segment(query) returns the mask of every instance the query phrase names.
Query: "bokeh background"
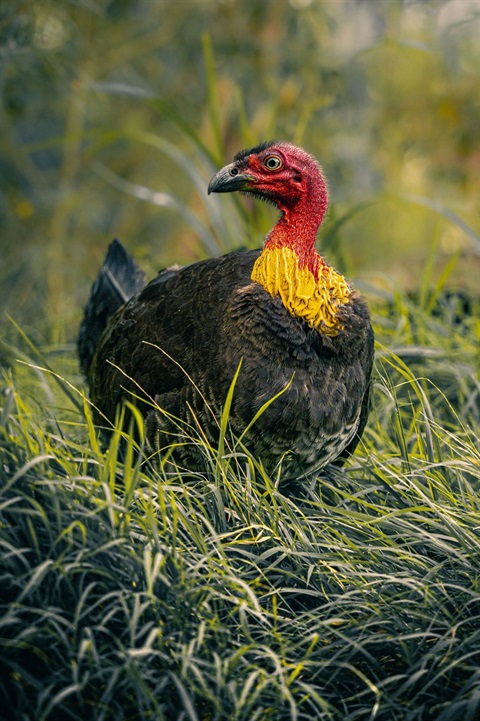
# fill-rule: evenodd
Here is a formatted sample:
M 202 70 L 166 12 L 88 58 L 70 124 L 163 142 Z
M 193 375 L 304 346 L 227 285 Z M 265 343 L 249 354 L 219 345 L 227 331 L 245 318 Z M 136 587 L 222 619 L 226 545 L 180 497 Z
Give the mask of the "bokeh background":
M 0 191 L 1 235 L 0 304 L 38 344 L 74 339 L 87 293 L 111 238 L 119 237 L 149 273 L 171 262 L 185 263 L 243 246 L 259 245 L 275 218 L 275 210 L 244 199 L 206 196 L 208 178 L 240 149 L 270 138 L 287 139 L 302 145 L 321 161 L 329 181 L 332 204 L 317 247 L 365 290 L 387 296 L 434 284 L 479 294 L 480 2 L 471 0 L 7 0 L 0 9 L 1 84 Z

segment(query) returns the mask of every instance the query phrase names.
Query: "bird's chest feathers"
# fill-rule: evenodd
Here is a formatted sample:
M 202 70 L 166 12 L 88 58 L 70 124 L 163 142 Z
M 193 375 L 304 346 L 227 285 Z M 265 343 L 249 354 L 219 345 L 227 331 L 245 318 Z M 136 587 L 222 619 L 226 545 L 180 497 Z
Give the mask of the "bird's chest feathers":
M 319 262 L 317 272 L 312 271 L 306 263 L 302 268 L 296 251 L 287 246 L 268 247 L 268 243 L 254 264 L 251 279 L 261 285 L 272 297 L 279 296 L 283 304 L 292 316 L 302 319 L 311 327 L 326 335 L 335 336 L 344 327 L 338 312 L 344 304 L 348 303 L 351 290 L 344 277 L 328 266 L 317 256 Z

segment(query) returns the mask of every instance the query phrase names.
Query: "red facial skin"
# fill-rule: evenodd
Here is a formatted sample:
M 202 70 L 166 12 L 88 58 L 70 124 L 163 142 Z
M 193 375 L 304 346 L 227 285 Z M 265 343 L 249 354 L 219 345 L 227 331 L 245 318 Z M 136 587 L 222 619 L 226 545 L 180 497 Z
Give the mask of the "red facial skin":
M 300 149 L 287 143 L 279 143 L 269 147 L 260 153 L 247 156 L 245 172 L 251 179 L 246 189 L 267 199 L 276 205 L 283 214 L 267 238 L 264 248 L 290 247 L 298 255 L 300 268 L 308 267 L 317 280 L 326 264 L 314 247 L 318 229 L 323 219 L 328 203 L 327 187 L 320 168 L 315 159 Z M 269 169 L 265 162 L 276 163 L 271 157 L 280 159 L 281 165 L 278 169 Z

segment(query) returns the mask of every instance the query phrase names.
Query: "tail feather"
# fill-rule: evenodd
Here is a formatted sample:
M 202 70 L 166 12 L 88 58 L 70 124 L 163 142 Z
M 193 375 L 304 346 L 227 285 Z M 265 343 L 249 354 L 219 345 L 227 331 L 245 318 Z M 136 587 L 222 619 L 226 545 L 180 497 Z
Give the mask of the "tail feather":
M 86 307 L 78 338 L 78 349 L 81 368 L 85 376 L 88 376 L 89 369 L 99 340 L 105 329 L 112 314 L 122 305 L 146 286 L 145 274 L 138 267 L 119 241 L 115 240 L 109 246 L 105 260 L 97 278 L 92 287 L 89 300 Z

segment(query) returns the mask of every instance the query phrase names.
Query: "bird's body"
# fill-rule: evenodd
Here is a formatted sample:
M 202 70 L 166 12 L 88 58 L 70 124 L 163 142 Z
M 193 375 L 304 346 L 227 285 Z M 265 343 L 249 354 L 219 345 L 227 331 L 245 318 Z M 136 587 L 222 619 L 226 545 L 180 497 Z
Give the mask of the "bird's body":
M 238 189 L 269 198 L 279 206 L 283 216 L 268 237 L 263 251 L 236 252 L 181 268 L 168 269 L 139 291 L 142 276 L 118 243 L 112 243 L 101 275 L 86 310 L 79 345 L 82 366 L 88 378 L 92 402 L 107 419 L 113 420 L 118 403 L 137 397 L 146 418 L 147 437 L 151 446 L 160 449 L 171 444 L 178 432 L 178 419 L 203 432 L 211 441 L 218 437 L 219 418 L 232 382 L 238 369 L 230 415 L 231 428 L 239 436 L 273 396 L 277 397 L 259 414 L 243 441 L 270 471 L 281 461 L 285 476 L 301 476 L 353 451 L 365 424 L 368 407 L 368 393 L 373 355 L 373 335 L 365 302 L 340 275 L 326 265 L 314 248 L 315 234 L 326 207 L 326 190 L 317 163 L 303 151 L 285 143 L 271 143 L 240 154 L 213 179 L 209 189 L 216 193 Z M 129 264 L 132 284 L 124 293 L 133 297 L 121 305 L 122 293 L 109 304 L 113 313 L 103 332 L 99 332 L 98 315 L 105 316 L 103 285 L 109 286 L 119 267 Z M 293 165 L 295 198 L 280 198 L 253 177 L 262 173 L 262 162 L 267 183 L 280 179 L 275 173 Z

